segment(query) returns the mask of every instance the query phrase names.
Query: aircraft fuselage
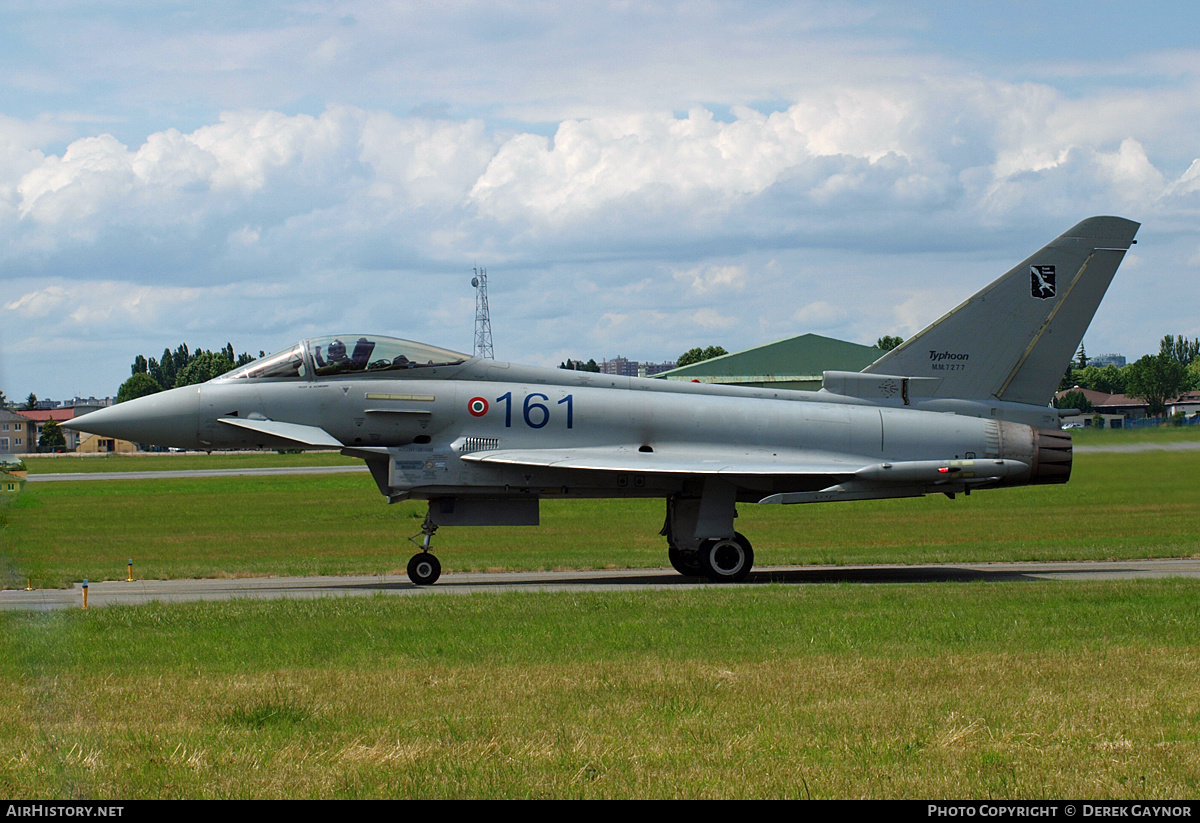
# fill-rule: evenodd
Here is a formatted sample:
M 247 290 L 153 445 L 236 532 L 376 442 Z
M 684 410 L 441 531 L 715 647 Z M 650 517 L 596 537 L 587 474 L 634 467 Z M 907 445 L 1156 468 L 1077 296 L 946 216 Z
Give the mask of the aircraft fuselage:
M 83 416 L 67 425 L 106 436 L 187 449 L 331 449 L 364 459 L 387 500 L 428 499 L 424 549 L 408 565 L 414 583 L 432 583 L 441 571 L 428 542 L 441 525 L 536 525 L 539 500 L 549 497 L 665 497 L 667 508 L 664 530 L 674 568 L 724 581 L 743 580 L 754 560 L 749 541 L 733 530 L 737 503 L 789 504 L 962 493 L 984 488 L 1068 481 L 1072 458 L 1070 435 L 1059 430 L 1060 413 L 1046 405 L 1139 227 L 1120 217 L 1092 217 L 1081 222 L 860 373 L 824 372 L 821 392 L 806 392 L 629 378 L 495 362 L 412 341 L 376 336 L 334 335 L 306 340 L 202 385 L 173 389 Z

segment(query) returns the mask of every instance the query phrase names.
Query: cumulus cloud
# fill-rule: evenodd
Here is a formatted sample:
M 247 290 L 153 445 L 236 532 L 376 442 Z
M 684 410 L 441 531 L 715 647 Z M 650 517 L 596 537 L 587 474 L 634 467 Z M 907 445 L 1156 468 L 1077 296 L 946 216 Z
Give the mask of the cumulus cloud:
M 623 232 L 635 232 L 649 219 L 672 223 L 676 231 L 755 232 L 742 221 L 764 205 L 786 201 L 787 211 L 769 216 L 775 230 L 803 230 L 804 216 L 851 225 L 863 208 L 915 222 L 927 219 L 930 211 L 974 214 L 994 222 L 1020 211 L 1022 219 L 1099 208 L 1150 206 L 1167 191 L 1166 177 L 1151 158 L 1145 137 L 1123 119 L 1115 122 L 1106 106 L 1085 106 L 1044 85 L 927 79 L 880 88 L 821 91 L 771 114 L 734 106 L 729 121 L 717 120 L 708 110 L 694 109 L 685 116 L 647 113 L 562 122 L 552 137 L 520 133 L 502 143 L 467 198 L 481 216 L 539 237 L 618 223 Z
M 45 157 L 39 147 L 60 136 L 59 131 L 44 124 L 26 122 L 0 114 L 0 222 L 11 216 L 11 210 L 16 208 L 16 186 L 24 175 L 37 168 L 44 162 Z
M 1152 164 L 1140 142 L 1132 138 L 1125 138 L 1115 152 L 1097 152 L 1095 160 L 1099 172 L 1098 177 L 1124 196 L 1126 204 L 1144 203 L 1163 195 L 1165 191 L 1165 179 L 1163 174 Z
M 765 115 L 744 107 L 735 107 L 733 122 L 719 122 L 706 109 L 693 109 L 684 118 L 665 113 L 602 117 L 561 123 L 552 140 L 524 133 L 505 141 L 471 191 L 470 198 L 482 214 L 506 222 L 526 220 L 553 227 L 574 223 L 617 203 L 640 212 L 681 209 L 718 216 L 796 173 L 812 158 L 843 154 L 849 161 L 864 160 L 868 166 L 891 152 L 889 140 L 878 136 L 839 143 L 834 134 L 821 134 L 840 113 L 835 109 L 816 113 L 799 104 L 786 111 Z M 838 122 L 842 129 L 829 129 L 845 137 L 864 103 Z
M 244 225 L 243 227 L 229 234 L 229 242 L 231 246 L 240 247 L 252 247 L 259 242 L 261 235 L 261 227 L 252 227 L 248 225 Z
M 805 305 L 795 312 L 794 318 L 801 328 L 810 329 L 826 329 L 835 327 L 843 323 L 849 314 L 846 307 L 833 305 L 826 301 L 822 300 Z
M 720 312 L 713 308 L 703 308 L 691 313 L 689 318 L 692 324 L 697 327 L 708 330 L 721 330 L 733 328 L 739 323 L 738 318 Z
M 27 293 L 15 300 L 5 304 L 4 308 L 9 311 L 16 312 L 19 316 L 29 319 L 41 318 L 59 310 L 72 301 L 72 296 L 68 290 L 60 286 L 51 286 L 46 288 Z
M 16 187 L 19 198 L 18 210 L 21 217 L 52 224 L 70 223 L 73 228 L 83 225 L 82 219 L 94 214 L 130 192 L 133 183 L 132 164 L 133 155 L 111 135 L 79 139 L 70 145 L 61 157 L 51 156 L 25 174 Z
M 422 206 L 432 204 L 454 205 L 461 202 L 482 174 L 495 153 L 495 140 L 486 133 L 482 120 L 461 122 L 421 119 L 402 119 L 383 112 L 372 112 L 364 118 L 360 139 L 362 161 L 374 171 L 371 194 L 394 202 Z
M 1173 182 L 1168 189 L 1169 194 L 1183 195 L 1200 192 L 1200 159 L 1195 159 L 1191 164 L 1187 170 L 1181 175 L 1179 179 Z
M 744 288 L 746 279 L 746 268 L 741 265 L 707 265 L 692 268 L 684 271 L 677 270 L 672 273 L 675 280 L 689 285 L 692 290 L 699 294 L 704 294 L 714 291 L 739 291 Z
M 665 104 L 650 95 L 588 103 L 535 94 L 503 101 L 496 110 L 558 112 L 544 124 L 503 121 L 490 112 L 451 117 L 457 107 L 430 96 L 418 110 L 330 102 L 320 113 L 286 113 L 273 106 L 234 106 L 188 130 L 163 124 L 143 136 L 119 139 L 100 122 L 73 140 L 58 126 L 0 116 L 0 277 L 20 287 L 6 293 L 0 319 L 20 347 L 37 335 L 120 334 L 131 330 L 242 329 L 299 336 L 370 321 L 397 333 L 460 347 L 470 339 L 470 295 L 462 294 L 472 264 L 494 272 L 493 306 L 509 335 L 506 357 L 536 361 L 546 352 L 610 356 L 622 341 L 640 340 L 644 357 L 672 356 L 691 342 L 738 348 L 812 328 L 869 342 L 884 332 L 910 333 L 930 320 L 929 310 L 965 298 L 953 268 L 936 286 L 909 254 L 947 251 L 991 255 L 1015 238 L 1044 240 L 1090 213 L 1154 214 L 1184 227 L 1196 210 L 1200 167 L 1176 135 L 1196 133 L 1197 109 L 1177 88 L 1162 94 L 1101 89 L 1068 96 L 1048 82 L 1006 82 L 967 72 L 903 72 L 761 88 L 758 98 L 740 91 L 711 103 L 680 93 Z M 339 72 L 359 58 L 360 31 L 378 12 L 354 4 L 343 30 L 306 29 L 304 54 Z M 280 44 L 263 41 L 230 66 L 239 71 L 261 67 Z M 858 279 L 828 277 L 852 262 Z M 677 89 L 686 72 L 663 67 Z M 723 89 L 711 71 L 700 86 Z M 218 46 L 191 40 L 200 52 Z
M 102 281 L 88 284 L 74 283 L 50 286 L 25 293 L 19 298 L 4 305 L 5 309 L 29 319 L 43 319 L 54 315 L 61 323 L 63 315 L 69 323 L 82 331 L 93 332 L 110 325 L 158 323 L 176 315 L 180 308 L 198 300 L 203 295 L 200 289 L 144 286 L 115 282 Z
M 944 313 L 943 307 L 947 310 L 953 307 L 953 298 L 947 301 L 947 296 L 942 290 L 922 289 L 896 305 L 892 311 L 892 327 L 898 330 L 899 335 L 906 337 L 919 331 Z M 970 296 L 964 293 L 962 297 Z
M 930 213 L 987 215 L 993 221 L 1019 211 L 1022 219 L 1107 203 L 1136 208 L 1191 189 L 1194 171 L 1173 182 L 1156 166 L 1144 138 L 1103 129 L 1049 127 L 1077 104 L 1044 87 L 971 81 L 906 83 L 887 88 L 821 91 L 772 114 L 734 106 L 727 121 L 700 107 L 685 114 L 637 113 L 562 122 L 550 138 L 527 132 L 500 137 L 480 120 L 431 120 L 334 105 L 318 116 L 262 111 L 227 112 L 215 123 L 186 134 L 173 129 L 153 133 L 133 150 L 106 134 L 74 140 L 58 155 L 26 150 L 0 169 L 15 215 L 0 218 L 0 230 L 17 246 L 38 247 L 173 226 L 230 237 L 252 224 L 260 242 L 308 243 L 318 231 L 362 240 L 393 229 L 394 242 L 447 254 L 484 252 L 521 259 L 568 248 L 585 255 L 630 238 L 667 247 L 717 237 L 786 247 L 825 228 L 824 241 L 850 236 L 866 209 L 891 223 L 926 224 Z M 709 264 L 679 268 L 697 291 L 740 286 L 745 273 Z
M 345 171 L 347 158 L 356 150 L 361 132 L 362 112 L 338 106 L 329 109 L 319 117 L 304 115 L 287 116 L 275 111 L 223 113 L 219 124 L 202 128 L 190 135 L 188 142 L 212 157 L 216 162 L 207 167 L 205 178 L 214 191 L 230 190 L 257 191 L 265 187 L 269 177 L 286 169 L 291 184 L 329 185 L 339 173 Z

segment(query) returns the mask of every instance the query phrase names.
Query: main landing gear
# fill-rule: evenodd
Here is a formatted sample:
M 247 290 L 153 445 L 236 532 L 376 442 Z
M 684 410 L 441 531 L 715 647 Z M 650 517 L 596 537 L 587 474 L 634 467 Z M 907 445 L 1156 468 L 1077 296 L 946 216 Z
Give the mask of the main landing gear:
M 684 576 L 703 576 L 714 582 L 740 582 L 746 579 L 753 565 L 753 551 L 750 542 L 739 532 L 732 538 L 718 538 L 701 541 L 698 549 L 689 551 L 675 546 L 669 546 L 668 557 L 673 568 Z
M 431 540 L 438 527 L 432 521 L 428 514 L 421 528 L 422 540 L 422 551 L 414 555 L 410 560 L 407 567 L 407 573 L 413 585 L 422 586 L 431 585 L 439 579 L 441 572 L 440 562 L 430 551 Z
M 703 576 L 715 582 L 739 582 L 745 580 L 753 565 L 754 557 L 751 545 L 744 535 L 733 531 L 733 521 L 736 516 L 736 489 L 731 485 L 710 479 L 705 481 L 699 495 L 674 495 L 667 498 L 666 520 L 660 533 L 668 539 L 668 560 L 674 569 L 685 576 Z M 725 537 L 700 537 L 705 534 L 733 535 Z
M 740 582 L 746 579 L 753 565 L 753 551 L 750 542 L 740 533 L 735 533 L 734 538 L 721 538 L 705 540 L 701 545 L 698 552 L 701 569 L 704 575 L 714 582 Z
M 703 572 L 700 565 L 699 554 L 698 550 L 685 550 L 672 545 L 668 549 L 668 558 L 672 567 L 683 576 L 702 576 Z

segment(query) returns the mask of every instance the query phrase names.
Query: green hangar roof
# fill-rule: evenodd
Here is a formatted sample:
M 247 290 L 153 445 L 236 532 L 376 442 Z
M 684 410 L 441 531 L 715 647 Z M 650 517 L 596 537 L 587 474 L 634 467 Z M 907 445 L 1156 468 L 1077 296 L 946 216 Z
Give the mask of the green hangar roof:
M 722 384 L 815 390 L 820 388 L 823 370 L 859 372 L 885 353 L 876 347 L 862 345 L 811 334 L 805 334 L 678 368 L 655 375 L 656 379 L 680 380 Z

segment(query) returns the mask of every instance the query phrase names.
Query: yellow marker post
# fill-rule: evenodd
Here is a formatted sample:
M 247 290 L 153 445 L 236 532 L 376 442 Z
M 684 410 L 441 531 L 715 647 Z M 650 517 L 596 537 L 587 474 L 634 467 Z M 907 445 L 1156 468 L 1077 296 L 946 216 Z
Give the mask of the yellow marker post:
M 128 561 L 128 573 L 127 582 L 132 582 L 133 578 L 132 575 L 133 561 L 131 557 Z
M 82 608 L 85 609 L 87 608 L 88 593 L 88 580 L 84 579 L 82 586 Z

